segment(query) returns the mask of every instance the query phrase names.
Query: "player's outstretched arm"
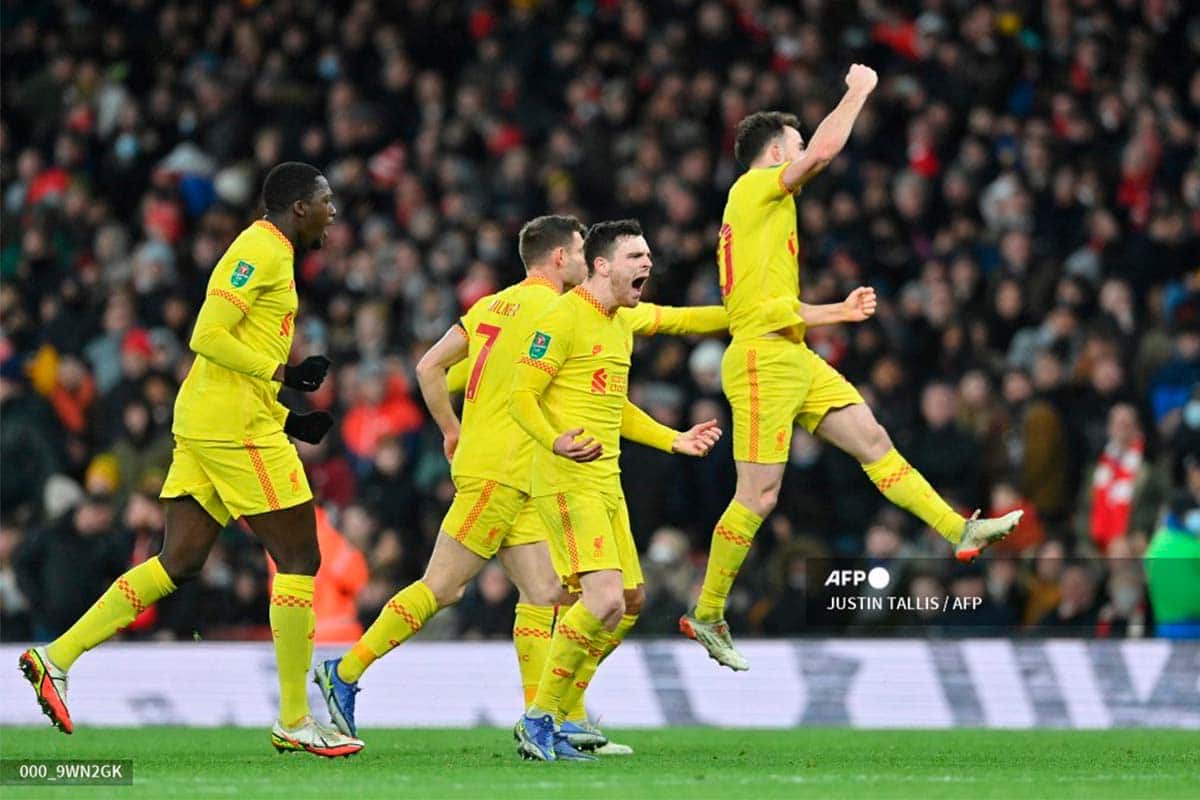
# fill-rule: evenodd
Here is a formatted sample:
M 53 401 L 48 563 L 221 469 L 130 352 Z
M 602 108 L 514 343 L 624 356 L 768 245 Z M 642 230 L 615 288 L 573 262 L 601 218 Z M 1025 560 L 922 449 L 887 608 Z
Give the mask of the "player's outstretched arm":
M 836 108 L 822 121 L 813 134 L 802 157 L 789 164 L 782 174 L 781 181 L 794 192 L 822 171 L 844 148 L 854 124 L 867 99 L 877 84 L 878 77 L 874 70 L 862 64 L 852 64 L 845 79 L 848 89 Z
M 727 332 L 729 324 L 728 315 L 723 306 L 674 307 L 649 303 L 640 303 L 633 308 L 621 309 L 619 313 L 628 315 L 633 333 L 637 335 L 650 336 L 659 334 L 678 335 L 701 335 Z
M 469 342 L 465 329 L 456 324 L 422 356 L 416 367 L 416 372 L 419 388 L 432 417 L 443 433 L 444 441 L 443 449 L 447 460 L 452 460 L 460 435 L 460 422 L 452 406 L 447 375 L 452 367 L 466 358 L 469 350 Z
M 636 405 L 626 398 L 622 412 L 621 437 L 666 452 L 673 452 L 673 444 L 682 433 L 660 423 Z
M 812 305 L 801 302 L 801 315 L 809 328 L 848 322 L 862 322 L 874 315 L 877 305 L 875 290 L 870 287 L 858 287 L 851 292 L 843 302 Z

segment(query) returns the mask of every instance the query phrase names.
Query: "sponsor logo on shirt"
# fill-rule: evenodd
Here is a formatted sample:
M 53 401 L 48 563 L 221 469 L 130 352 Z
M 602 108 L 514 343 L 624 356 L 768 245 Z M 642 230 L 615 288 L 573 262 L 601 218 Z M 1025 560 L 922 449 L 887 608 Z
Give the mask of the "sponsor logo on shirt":
M 593 373 L 591 381 L 591 393 L 596 394 L 606 394 L 610 393 L 623 394 L 627 388 L 627 380 L 625 375 L 619 374 L 608 374 L 605 368 L 600 368 Z

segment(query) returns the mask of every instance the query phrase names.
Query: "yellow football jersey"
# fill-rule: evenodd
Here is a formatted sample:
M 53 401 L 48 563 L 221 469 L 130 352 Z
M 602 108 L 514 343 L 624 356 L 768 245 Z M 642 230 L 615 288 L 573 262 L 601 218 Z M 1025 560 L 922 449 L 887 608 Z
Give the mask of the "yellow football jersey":
M 534 324 L 559 297 L 553 284 L 541 276 L 534 276 L 476 302 L 456 326 L 468 340 L 468 355 L 448 372 L 447 381 L 452 392 L 463 391 L 464 397 L 459 443 L 452 463 L 452 475 L 488 479 L 529 492 L 535 447 L 534 442 L 509 414 L 513 367 L 528 346 Z M 618 315 L 634 335 L 712 333 L 728 330 L 728 316 L 721 306 L 677 308 L 646 303 L 631 309 L 620 309 Z
M 190 343 L 197 355 L 177 395 L 172 431 L 178 436 L 197 440 L 244 441 L 281 431 L 288 411 L 277 399 L 280 384 L 271 378 L 281 364 L 287 363 L 294 335 L 294 318 L 298 307 L 293 268 L 293 249 L 289 240 L 271 222 L 259 219 L 238 236 L 214 268 Z
M 620 438 L 632 352 L 633 332 L 630 315 L 611 313 L 585 288 L 579 286 L 558 299 L 535 324 L 523 354 L 519 357 L 513 384 L 513 412 L 519 423 L 542 446 L 534 448 L 532 493 L 534 497 L 580 489 L 621 494 L 619 470 Z M 584 428 L 583 438 L 592 437 L 601 443 L 604 452 L 599 459 L 582 465 L 552 453 L 554 438 L 572 428 Z M 533 411 L 540 403 L 541 413 L 524 413 L 520 394 L 533 399 L 528 411 Z
M 460 320 L 458 329 L 468 340 L 468 355 L 457 367 L 461 372 L 451 371 L 450 383 L 453 390 L 456 375 L 462 375 L 464 393 L 460 437 L 452 464 L 452 475 L 489 479 L 528 492 L 534 444 L 508 413 L 512 367 L 534 322 L 559 295 L 554 285 L 543 277 L 533 276 L 477 301 Z
M 803 339 L 804 321 L 800 312 L 799 247 L 794 197 L 781 180 L 787 163 L 773 167 L 747 170 L 731 187 L 724 211 L 716 255 L 723 301 L 730 318 L 730 330 L 735 339 L 756 337 L 777 330 L 797 341 Z

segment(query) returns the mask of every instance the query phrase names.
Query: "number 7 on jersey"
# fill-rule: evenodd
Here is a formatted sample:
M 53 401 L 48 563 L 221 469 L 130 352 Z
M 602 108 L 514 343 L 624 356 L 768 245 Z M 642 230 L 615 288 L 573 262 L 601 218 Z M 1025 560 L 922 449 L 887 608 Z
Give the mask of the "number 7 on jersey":
M 482 374 L 492 347 L 500 334 L 502 329 L 498 326 L 485 323 L 480 323 L 477 327 L 475 332 L 487 339 L 481 348 L 471 372 L 465 394 L 465 400 L 474 401 Z

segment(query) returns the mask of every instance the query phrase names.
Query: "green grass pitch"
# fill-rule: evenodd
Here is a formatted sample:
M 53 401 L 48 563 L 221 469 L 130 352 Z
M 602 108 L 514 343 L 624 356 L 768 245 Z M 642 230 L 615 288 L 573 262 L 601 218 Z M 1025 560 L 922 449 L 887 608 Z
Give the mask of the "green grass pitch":
M 734 798 L 920 798 L 1021 798 L 1200 798 L 1200 732 L 1132 729 L 1105 731 L 873 731 L 834 729 L 801 729 L 777 731 L 686 728 L 611 732 L 638 751 L 630 758 L 611 757 L 594 764 L 523 762 L 516 757 L 509 731 L 494 729 L 365 730 L 366 750 L 355 758 L 326 761 L 304 754 L 276 754 L 269 745 L 267 729 L 191 729 L 165 727 L 134 729 L 81 728 L 70 738 L 48 728 L 0 728 L 0 754 L 5 758 L 133 758 L 135 785 L 100 787 L 0 787 L 2 798 L 277 798 L 425 799 L 430 798 L 601 798 L 605 800 Z

